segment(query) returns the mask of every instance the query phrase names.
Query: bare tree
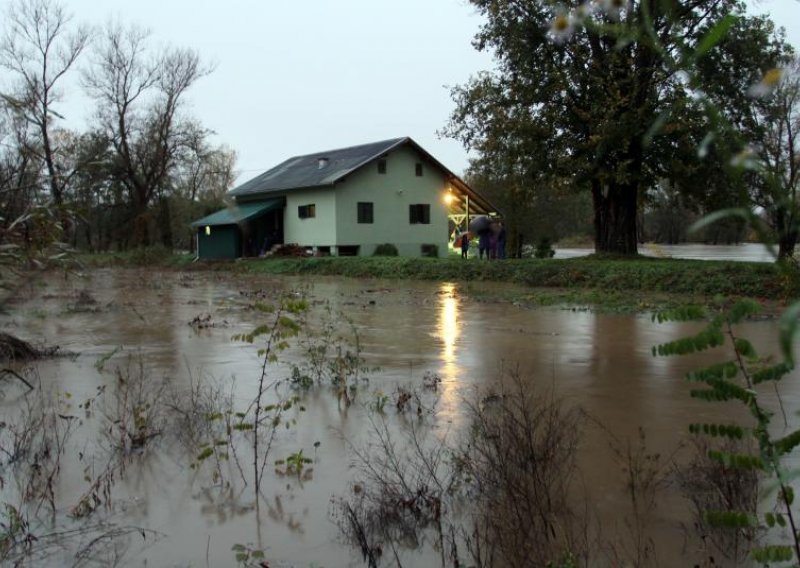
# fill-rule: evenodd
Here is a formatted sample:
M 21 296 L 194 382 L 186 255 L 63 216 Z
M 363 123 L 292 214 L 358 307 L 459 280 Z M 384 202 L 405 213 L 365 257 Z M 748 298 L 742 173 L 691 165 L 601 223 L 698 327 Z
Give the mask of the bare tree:
M 25 150 L 35 155 L 45 163 L 48 180 L 48 186 L 53 202 L 59 206 L 63 203 L 64 189 L 69 175 L 58 168 L 58 142 L 53 140 L 52 129 L 53 118 L 62 118 L 52 107 L 62 99 L 58 86 L 62 79 L 70 70 L 89 42 L 90 32 L 86 26 L 71 26 L 72 18 L 62 5 L 53 0 L 18 0 L 11 4 L 5 14 L 6 24 L 5 34 L 0 45 L 0 65 L 12 73 L 17 82 L 12 93 L 3 93 L 6 103 L 33 125 L 40 139 L 39 145 L 27 145 Z
M 209 144 L 206 135 L 198 138 L 191 144 L 185 157 L 182 161 L 180 176 L 178 182 L 184 196 L 192 203 L 199 201 L 205 201 L 216 202 L 221 201 L 227 191 L 231 188 L 236 177 L 235 167 L 236 161 L 236 152 L 225 145 L 214 147 Z
M 153 56 L 148 48 L 149 33 L 141 28 L 108 25 L 96 53 L 95 61 L 83 79 L 88 92 L 98 102 L 98 116 L 101 127 L 113 147 L 113 174 L 125 188 L 131 209 L 134 244 L 150 244 L 148 208 L 155 197 L 168 189 L 173 171 L 177 166 L 181 151 L 195 140 L 195 124 L 181 116 L 180 110 L 187 91 L 200 78 L 210 71 L 200 65 L 199 55 L 190 49 L 168 48 Z

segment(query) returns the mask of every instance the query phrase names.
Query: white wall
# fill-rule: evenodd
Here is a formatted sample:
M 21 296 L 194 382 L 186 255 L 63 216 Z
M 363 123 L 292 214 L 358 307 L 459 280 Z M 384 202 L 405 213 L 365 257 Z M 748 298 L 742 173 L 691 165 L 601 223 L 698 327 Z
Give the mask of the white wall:
M 440 256 L 447 255 L 448 229 L 448 211 L 443 199 L 447 188 L 446 176 L 438 168 L 427 162 L 410 147 L 404 146 L 390 152 L 386 159 L 387 163 L 387 174 L 378 174 L 376 162 L 369 164 L 336 186 L 336 235 L 339 245 L 360 245 L 360 255 L 371 255 L 377 245 L 385 243 L 394 244 L 402 256 L 421 256 L 421 244 L 436 244 Z M 410 204 L 430 204 L 430 224 L 409 224 L 409 208 Z M 373 202 L 374 224 L 357 224 L 357 202 Z M 416 163 L 423 163 L 423 177 L 415 176 Z

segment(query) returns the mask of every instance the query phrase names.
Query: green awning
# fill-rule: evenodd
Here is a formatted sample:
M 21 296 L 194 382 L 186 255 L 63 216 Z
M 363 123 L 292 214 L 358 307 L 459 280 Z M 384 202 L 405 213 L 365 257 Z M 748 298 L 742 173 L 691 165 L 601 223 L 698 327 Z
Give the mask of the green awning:
M 284 206 L 285 198 L 277 198 L 263 201 L 240 203 L 235 203 L 228 207 L 192 222 L 192 226 L 214 226 L 238 224 L 267 212 L 271 210 L 280 208 Z

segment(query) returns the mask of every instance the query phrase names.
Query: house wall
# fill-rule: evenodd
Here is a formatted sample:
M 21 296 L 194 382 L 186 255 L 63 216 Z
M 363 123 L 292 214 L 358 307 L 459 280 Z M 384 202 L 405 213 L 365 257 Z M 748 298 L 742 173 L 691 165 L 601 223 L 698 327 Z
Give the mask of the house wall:
M 335 233 L 338 245 L 359 245 L 359 255 L 366 256 L 372 255 L 376 246 L 385 243 L 395 244 L 401 256 L 421 256 L 421 244 L 433 244 L 437 246 L 439 256 L 447 256 L 448 228 L 448 213 L 443 198 L 447 185 L 446 177 L 439 169 L 424 160 L 412 149 L 406 146 L 391 151 L 386 158 L 387 164 L 386 174 L 379 174 L 376 160 L 336 185 L 336 222 Z M 430 204 L 430 224 L 409 224 L 409 208 L 410 204 Z M 357 224 L 357 202 L 373 202 L 373 224 Z M 415 173 L 416 163 L 423 163 L 423 175 L 419 178 Z
M 284 243 L 295 243 L 302 246 L 336 246 L 336 220 L 337 202 L 334 187 L 329 188 L 294 190 L 286 194 L 286 207 L 284 213 Z M 304 219 L 299 218 L 298 207 L 309 204 L 314 204 L 316 208 L 316 217 Z

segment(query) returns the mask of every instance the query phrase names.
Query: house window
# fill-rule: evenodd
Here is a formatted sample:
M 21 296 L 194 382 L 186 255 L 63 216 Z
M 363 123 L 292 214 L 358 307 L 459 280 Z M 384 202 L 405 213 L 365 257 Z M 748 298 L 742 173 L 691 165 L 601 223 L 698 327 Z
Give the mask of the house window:
M 409 204 L 410 224 L 430 224 L 430 204 Z
M 416 163 L 415 168 L 415 174 L 418 178 L 423 176 L 423 167 L 422 163 Z
M 303 219 L 308 218 L 315 218 L 315 204 L 309 204 L 307 205 L 303 205 L 298 207 L 298 212 L 299 218 Z
M 373 215 L 373 202 L 357 202 L 357 222 L 360 224 L 371 224 L 374 222 Z
M 387 162 L 385 159 L 382 159 L 378 160 L 377 165 L 378 174 L 386 174 L 387 172 Z

